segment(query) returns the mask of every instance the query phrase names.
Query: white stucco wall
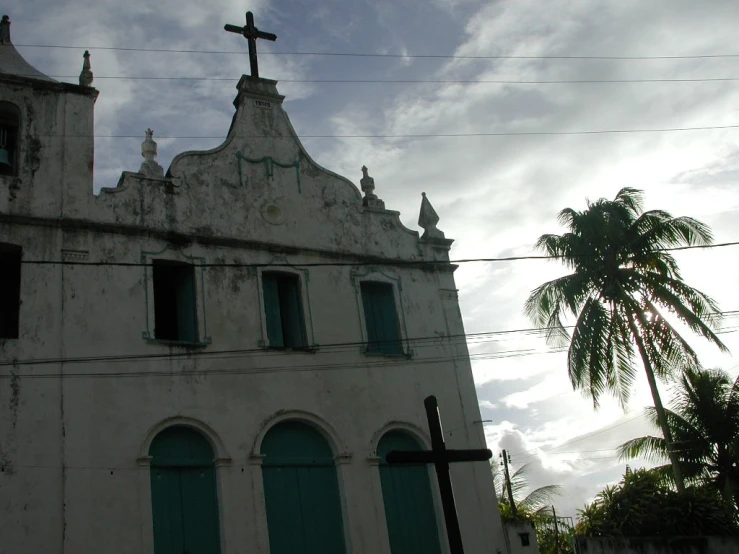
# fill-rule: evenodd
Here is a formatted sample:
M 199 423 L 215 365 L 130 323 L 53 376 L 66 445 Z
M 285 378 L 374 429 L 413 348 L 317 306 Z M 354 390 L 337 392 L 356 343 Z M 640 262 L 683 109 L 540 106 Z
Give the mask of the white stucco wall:
M 502 524 L 507 535 L 509 554 L 539 554 L 539 550 L 537 542 L 536 530 L 533 524 L 529 522 L 511 522 Z M 524 546 L 521 534 L 528 534 L 529 544 Z
M 308 157 L 292 130 L 273 82 L 244 79 L 240 82 L 236 116 L 226 143 L 212 152 L 184 153 L 174 160 L 164 180 L 126 172 L 117 187 L 92 196 L 92 140 L 76 139 L 74 149 L 61 137 L 42 142 L 37 169 L 21 172 L 11 196 L 9 178 L 0 178 L 0 241 L 23 246 L 23 259 L 139 263 L 153 258 L 196 259 L 196 263 L 288 264 L 359 262 L 364 266 L 299 267 L 312 352 L 266 351 L 258 268 L 198 268 L 200 337 L 208 346 L 188 347 L 145 340 L 153 315 L 149 269 L 139 266 L 22 265 L 21 339 L 0 342 L 0 433 L 0 553 L 153 553 L 148 445 L 158 430 L 176 422 L 194 426 L 208 436 L 216 452 L 223 554 L 269 552 L 258 443 L 270 425 L 289 417 L 313 424 L 329 438 L 336 455 L 349 554 L 389 552 L 375 447 L 384 430 L 406 428 L 428 444 L 423 399 L 432 393 L 438 397 L 449 448 L 485 448 L 466 343 L 445 337 L 464 335 L 451 266 L 397 266 L 396 260 L 448 260 L 449 241 L 426 241 L 402 226 L 396 212 L 363 208 L 360 191 L 349 181 L 320 167 Z M 0 94 L 37 114 L 27 129 L 41 136 L 70 133 L 91 135 L 94 94 L 79 87 L 42 86 L 0 76 Z M 466 552 L 473 554 L 507 551 L 487 463 L 453 465 L 452 474 Z M 435 340 L 411 343 L 412 354 L 402 359 L 366 355 L 358 343 L 365 340 L 358 283 L 368 276 L 395 284 L 404 338 L 439 337 Z M 240 178 L 237 152 L 250 159 L 267 157 L 286 165 L 298 161 L 298 170 L 243 161 Z M 271 204 L 280 208 L 279 218 L 262 214 Z M 437 505 L 439 528 L 445 527 Z

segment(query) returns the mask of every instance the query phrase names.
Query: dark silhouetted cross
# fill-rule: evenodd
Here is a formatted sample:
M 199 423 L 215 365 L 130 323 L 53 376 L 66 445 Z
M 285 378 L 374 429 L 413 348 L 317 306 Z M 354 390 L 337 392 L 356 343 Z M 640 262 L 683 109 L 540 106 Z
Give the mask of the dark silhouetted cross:
M 257 78 L 259 77 L 256 43 L 256 39 L 259 38 L 272 41 L 276 41 L 277 35 L 261 31 L 254 25 L 254 18 L 252 12 L 246 12 L 246 25 L 242 27 L 227 24 L 223 27 L 227 31 L 240 34 L 248 40 L 248 46 L 250 62 L 251 76 Z
M 463 554 L 463 546 L 449 468 L 449 464 L 454 462 L 487 461 L 492 457 L 492 452 L 488 449 L 477 449 L 461 450 L 447 449 L 445 445 L 436 396 L 431 395 L 424 400 L 432 445 L 432 451 L 390 451 L 386 457 L 387 464 L 434 464 L 437 475 L 450 549 L 450 554 Z

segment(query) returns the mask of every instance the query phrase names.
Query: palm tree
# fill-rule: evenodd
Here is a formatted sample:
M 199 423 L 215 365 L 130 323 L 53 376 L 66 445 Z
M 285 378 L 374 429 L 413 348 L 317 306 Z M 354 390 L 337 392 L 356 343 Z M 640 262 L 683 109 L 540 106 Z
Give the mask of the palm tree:
M 529 468 L 528 464 L 524 464 L 510 476 L 513 495 L 513 501 L 520 512 L 532 518 L 549 513 L 550 506 L 554 497 L 561 494 L 561 487 L 557 485 L 548 485 L 535 489 L 525 496 L 521 495 L 528 486 L 528 481 L 526 477 Z M 497 497 L 501 504 L 510 506 L 510 498 L 507 498 L 505 477 L 498 464 L 490 462 L 492 477 Z
M 548 327 L 547 339 L 555 343 L 569 341 L 568 369 L 573 388 L 582 390 L 591 397 L 597 409 L 600 394 L 611 391 L 625 408 L 636 373 L 634 364 L 637 351 L 648 380 L 658 420 L 668 445 L 672 440 L 655 378 L 671 378 L 675 367 L 700 367 L 696 354 L 671 321 L 678 320 L 691 330 L 726 350 L 712 328 L 718 321 L 716 304 L 710 297 L 686 284 L 682 279 L 676 261 L 665 249 L 684 245 L 707 245 L 713 240 L 707 225 L 688 217 L 674 217 L 661 210 L 643 211 L 641 190 L 622 188 L 613 200 L 601 199 L 588 204 L 582 213 L 566 207 L 559 215 L 559 222 L 570 229 L 563 235 L 546 234 L 540 237 L 536 246 L 550 255 L 560 258 L 574 273 L 545 283 L 532 291 L 525 305 L 525 311 L 537 325 Z M 570 339 L 561 319 L 569 313 L 578 316 Z M 675 453 L 669 451 L 678 490 L 684 488 Z
M 679 381 L 671 410 L 666 410 L 666 416 L 677 455 L 686 481 L 698 484 L 714 484 L 727 504 L 739 509 L 739 417 L 739 377 L 732 382 L 728 374 L 720 370 L 710 370 L 702 371 L 686 370 Z M 668 456 L 668 445 L 663 437 L 646 436 L 630 440 L 620 446 L 620 454 L 623 459 L 643 456 L 652 461 L 658 461 Z M 647 408 L 647 415 L 654 426 L 659 425 L 654 408 Z M 664 466 L 659 470 L 669 475 Z

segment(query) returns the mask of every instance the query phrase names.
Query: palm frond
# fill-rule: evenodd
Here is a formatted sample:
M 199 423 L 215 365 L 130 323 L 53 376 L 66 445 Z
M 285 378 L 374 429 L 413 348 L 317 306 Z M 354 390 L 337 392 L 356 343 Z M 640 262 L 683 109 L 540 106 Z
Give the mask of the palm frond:
M 653 310 L 659 313 L 658 305 L 663 307 L 673 314 L 690 328 L 694 332 L 714 343 L 723 352 L 727 352 L 727 348 L 714 332 L 714 328 L 718 327 L 721 320 L 718 306 L 714 300 L 707 295 L 687 285 L 681 281 L 649 272 L 634 275 L 634 280 L 643 286 L 645 299 L 650 303 Z
M 643 211 L 643 191 L 629 187 L 623 187 L 616 195 L 614 199 L 614 203 L 621 205 L 628 209 L 631 214 L 636 217 Z
M 667 444 L 663 437 L 645 436 L 626 441 L 618 447 L 619 460 L 626 460 L 638 457 L 642 457 L 651 462 L 665 461 L 668 457 Z
M 517 504 L 523 509 L 532 511 L 536 511 L 545 506 L 551 505 L 554 498 L 562 493 L 562 487 L 557 485 L 550 485 L 536 488 Z
M 568 313 L 577 313 L 582 305 L 587 290 L 587 286 L 579 275 L 573 274 L 546 282 L 532 291 L 524 305 L 524 311 L 536 326 L 547 328 L 547 340 L 550 345 L 559 346 L 568 342 L 569 338 L 561 319 Z
M 706 245 L 712 243 L 713 237 L 709 227 L 696 219 L 688 217 L 672 217 L 669 213 L 659 210 L 646 211 L 634 222 L 633 229 L 638 238 L 634 242 L 634 250 L 639 251 L 645 249 L 654 250 L 685 245 Z
M 581 390 L 592 398 L 595 407 L 597 407 L 600 395 L 611 387 L 609 379 L 608 370 L 610 362 L 613 358 L 613 352 L 606 351 L 611 328 L 610 313 L 595 299 L 589 298 L 582 309 L 575 325 L 568 353 L 568 370 L 570 379 L 574 389 Z M 624 405 L 627 399 L 619 398 Z

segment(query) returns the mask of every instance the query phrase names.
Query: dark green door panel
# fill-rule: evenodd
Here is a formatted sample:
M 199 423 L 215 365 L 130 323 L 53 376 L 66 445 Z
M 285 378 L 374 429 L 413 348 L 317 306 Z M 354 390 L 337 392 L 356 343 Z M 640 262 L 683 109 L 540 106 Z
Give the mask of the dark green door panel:
M 151 486 L 155 554 L 220 554 L 220 532 L 219 528 L 215 470 L 213 466 L 213 451 L 203 436 L 187 427 L 177 426 L 166 429 L 155 438 L 149 452 L 152 457 Z
M 286 422 L 277 425 L 267 433 L 262 444 L 264 460 L 262 469 L 271 554 L 345 554 L 345 545 L 338 482 L 331 448 L 319 433 L 307 425 L 296 422 Z
M 154 526 L 154 545 L 156 554 L 181 554 L 184 550 L 184 533 L 182 515 L 182 503 L 179 471 L 168 468 L 151 468 L 151 485 L 152 507 Z
M 391 554 L 441 554 L 436 516 L 427 465 L 410 465 L 390 466 L 384 461 L 387 453 L 394 450 L 417 451 L 422 449 L 416 440 L 408 434 L 398 431 L 391 431 L 384 435 L 379 443 L 377 451 L 381 459 L 380 474 Z

